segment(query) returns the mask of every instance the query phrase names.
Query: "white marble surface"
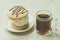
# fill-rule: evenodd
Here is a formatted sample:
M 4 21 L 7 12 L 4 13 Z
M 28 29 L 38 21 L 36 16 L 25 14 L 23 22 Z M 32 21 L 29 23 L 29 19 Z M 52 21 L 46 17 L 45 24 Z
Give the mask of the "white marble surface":
M 59 32 L 60 27 L 59 29 L 60 25 L 59 26 L 60 22 L 60 0 L 0 0 L 0 40 L 60 40 L 60 32 L 59 34 L 60 30 Z M 39 35 L 36 31 L 35 26 L 34 25 L 34 29 L 24 33 L 15 34 L 17 33 L 11 33 L 6 30 L 5 29 L 4 27 L 6 26 L 6 22 L 8 10 L 12 7 L 16 5 L 21 5 L 25 7 L 25 8 L 29 10 L 29 14 L 33 17 L 31 18 L 35 18 L 35 15 L 38 10 L 43 10 L 41 9 L 45 10 L 43 9 L 51 11 L 53 15 L 54 18 L 58 18 L 58 26 L 57 24 L 58 31 L 57 34 L 59 35 L 54 35 L 56 34 L 49 36 Z

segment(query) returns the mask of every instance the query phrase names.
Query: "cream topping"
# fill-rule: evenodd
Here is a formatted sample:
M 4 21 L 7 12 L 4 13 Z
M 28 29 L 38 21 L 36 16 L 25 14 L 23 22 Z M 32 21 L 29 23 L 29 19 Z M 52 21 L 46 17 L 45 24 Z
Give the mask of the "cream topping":
M 18 21 L 12 21 L 12 23 L 18 26 L 22 26 L 28 23 L 28 17 L 27 17 L 23 19 L 17 22 Z

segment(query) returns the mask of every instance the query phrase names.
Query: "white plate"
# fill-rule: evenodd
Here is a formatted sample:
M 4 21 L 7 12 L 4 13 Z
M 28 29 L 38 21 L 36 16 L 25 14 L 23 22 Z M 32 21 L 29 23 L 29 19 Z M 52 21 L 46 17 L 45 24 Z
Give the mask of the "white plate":
M 12 32 L 23 32 L 27 31 L 33 27 L 34 22 L 32 18 L 33 17 L 29 17 L 29 27 L 27 29 L 23 30 L 17 30 L 11 27 L 10 22 L 11 21 L 7 20 L 8 22 L 5 24 L 8 26 L 5 26 L 6 29 Z

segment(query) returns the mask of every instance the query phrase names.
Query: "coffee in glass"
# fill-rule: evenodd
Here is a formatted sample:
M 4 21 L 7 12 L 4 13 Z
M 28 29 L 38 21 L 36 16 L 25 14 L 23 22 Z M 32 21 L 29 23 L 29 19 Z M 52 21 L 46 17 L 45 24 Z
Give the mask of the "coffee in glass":
M 52 17 L 51 13 L 48 13 L 50 12 L 46 10 L 42 10 L 38 12 L 36 18 L 36 27 L 37 31 L 41 34 L 45 34 L 49 33 L 52 29 L 51 28 L 51 21 Z

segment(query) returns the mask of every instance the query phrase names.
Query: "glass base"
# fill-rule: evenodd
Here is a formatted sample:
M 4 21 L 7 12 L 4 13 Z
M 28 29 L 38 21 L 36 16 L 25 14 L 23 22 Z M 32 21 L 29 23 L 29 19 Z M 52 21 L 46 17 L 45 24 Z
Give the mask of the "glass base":
M 52 31 L 50 31 L 46 33 L 42 33 L 38 31 L 37 32 L 38 34 L 43 35 L 51 35 L 52 33 Z

